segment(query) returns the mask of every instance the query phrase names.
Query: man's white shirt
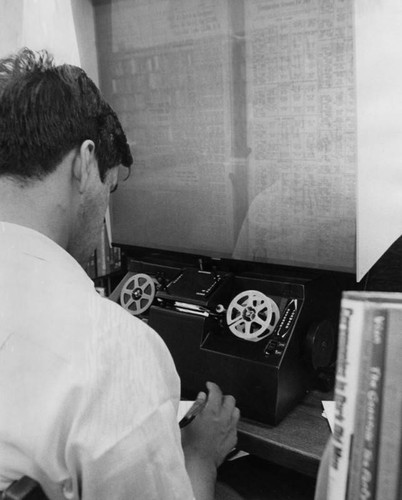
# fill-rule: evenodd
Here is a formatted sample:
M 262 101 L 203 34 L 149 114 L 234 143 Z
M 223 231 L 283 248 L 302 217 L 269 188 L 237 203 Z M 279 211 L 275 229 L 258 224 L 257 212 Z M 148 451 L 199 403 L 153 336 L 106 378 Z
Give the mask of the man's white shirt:
M 6 487 L 10 481 L 26 474 L 38 480 L 50 499 L 76 498 L 100 500 L 141 499 L 188 500 L 194 497 L 185 467 L 177 418 L 180 384 L 171 356 L 159 336 L 143 322 L 133 317 L 117 304 L 99 296 L 87 274 L 67 252 L 46 236 L 28 228 L 0 221 L 0 490 Z

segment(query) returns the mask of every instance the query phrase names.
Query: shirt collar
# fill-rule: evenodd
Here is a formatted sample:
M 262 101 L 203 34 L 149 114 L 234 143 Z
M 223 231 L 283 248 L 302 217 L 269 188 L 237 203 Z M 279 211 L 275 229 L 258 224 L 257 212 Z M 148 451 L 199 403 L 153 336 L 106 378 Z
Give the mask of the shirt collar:
M 0 221 L 0 250 L 6 247 L 16 253 L 20 252 L 24 254 L 29 255 L 56 265 L 62 266 L 68 271 L 92 283 L 92 281 L 78 262 L 63 248 L 50 238 L 43 234 L 31 228 L 13 223 Z

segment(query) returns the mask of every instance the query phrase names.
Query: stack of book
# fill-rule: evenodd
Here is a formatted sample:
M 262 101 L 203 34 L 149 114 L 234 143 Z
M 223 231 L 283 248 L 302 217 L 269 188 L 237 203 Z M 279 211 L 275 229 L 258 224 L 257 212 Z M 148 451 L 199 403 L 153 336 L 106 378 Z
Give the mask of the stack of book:
M 343 293 L 341 308 L 335 392 L 335 415 L 327 496 L 328 500 L 402 500 L 402 293 L 372 292 L 355 292 Z
M 87 274 L 93 279 L 104 277 L 116 271 L 120 270 L 121 266 L 121 251 L 119 247 L 113 247 L 109 240 L 106 224 L 104 224 L 101 233 L 99 242 L 87 265 L 86 270 Z

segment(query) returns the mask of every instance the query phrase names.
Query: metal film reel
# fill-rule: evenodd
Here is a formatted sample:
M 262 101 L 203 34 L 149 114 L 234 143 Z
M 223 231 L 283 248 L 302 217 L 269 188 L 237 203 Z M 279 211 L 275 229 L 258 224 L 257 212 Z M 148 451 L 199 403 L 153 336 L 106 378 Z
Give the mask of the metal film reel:
M 257 290 L 247 290 L 237 295 L 230 303 L 226 313 L 226 320 L 230 331 L 238 337 L 246 340 L 256 342 L 270 335 L 273 331 L 280 318 L 280 312 L 278 306 L 273 300 Z
M 124 285 L 120 293 L 120 303 L 123 307 L 125 309 L 133 315 L 138 316 L 147 310 L 151 305 L 154 299 L 156 291 L 156 287 L 154 281 L 148 274 L 139 273 L 130 277 Z

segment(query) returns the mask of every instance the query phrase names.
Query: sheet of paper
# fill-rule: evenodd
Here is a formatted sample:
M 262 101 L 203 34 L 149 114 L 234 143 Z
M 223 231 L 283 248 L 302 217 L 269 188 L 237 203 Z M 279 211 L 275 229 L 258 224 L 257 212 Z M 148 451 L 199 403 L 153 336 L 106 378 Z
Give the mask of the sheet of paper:
M 322 415 L 322 416 L 326 418 L 330 427 L 331 431 L 332 432 L 333 432 L 334 422 L 335 406 L 335 402 L 333 401 L 327 401 L 325 400 L 321 402 L 324 409 Z
M 359 281 L 389 247 L 402 233 L 402 50 L 402 2 L 398 0 L 355 0 L 355 50 L 356 72 L 357 124 L 358 194 L 357 219 L 357 277 Z
M 177 421 L 180 422 L 181 420 L 194 403 L 194 401 L 181 400 L 179 403 L 179 405 L 177 417 Z

